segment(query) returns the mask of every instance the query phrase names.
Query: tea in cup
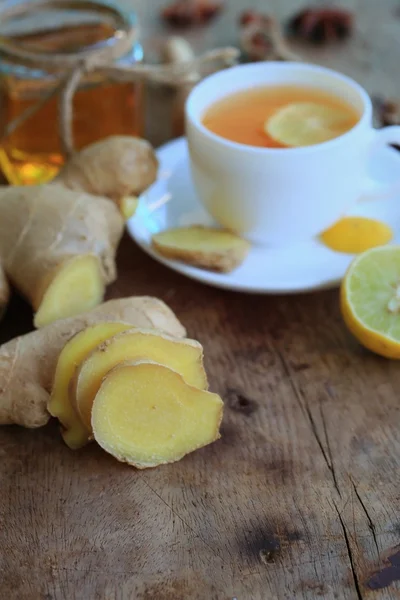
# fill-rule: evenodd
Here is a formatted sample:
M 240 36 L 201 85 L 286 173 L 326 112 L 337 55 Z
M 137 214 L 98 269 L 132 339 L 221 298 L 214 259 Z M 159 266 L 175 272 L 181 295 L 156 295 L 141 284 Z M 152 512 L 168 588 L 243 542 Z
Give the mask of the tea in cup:
M 327 68 L 299 63 L 264 62 L 239 66 L 209 76 L 194 88 L 186 102 L 186 126 L 193 179 L 199 198 L 212 217 L 222 226 L 234 231 L 256 243 L 276 245 L 289 244 L 317 236 L 339 219 L 355 201 L 363 195 L 378 196 L 393 192 L 393 186 L 381 185 L 368 177 L 368 159 L 375 145 L 400 141 L 400 127 L 387 127 L 376 131 L 372 126 L 372 104 L 367 92 L 353 80 Z

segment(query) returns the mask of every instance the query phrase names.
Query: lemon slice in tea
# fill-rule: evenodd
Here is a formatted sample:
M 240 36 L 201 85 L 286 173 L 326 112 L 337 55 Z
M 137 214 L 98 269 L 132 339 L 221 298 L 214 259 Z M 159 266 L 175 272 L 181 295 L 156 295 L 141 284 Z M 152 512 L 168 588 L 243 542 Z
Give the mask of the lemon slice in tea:
M 346 324 L 355 337 L 367 348 L 380 355 L 390 358 L 400 359 L 400 246 L 389 246 L 373 248 L 359 255 L 351 264 L 342 283 L 341 290 L 341 309 Z
M 332 139 L 342 134 L 352 127 L 354 122 L 349 112 L 339 107 L 326 106 L 322 104 L 311 102 L 297 102 L 288 104 L 280 109 L 265 122 L 264 129 L 267 134 L 276 141 L 286 146 L 299 147 L 307 146 L 321 143 Z

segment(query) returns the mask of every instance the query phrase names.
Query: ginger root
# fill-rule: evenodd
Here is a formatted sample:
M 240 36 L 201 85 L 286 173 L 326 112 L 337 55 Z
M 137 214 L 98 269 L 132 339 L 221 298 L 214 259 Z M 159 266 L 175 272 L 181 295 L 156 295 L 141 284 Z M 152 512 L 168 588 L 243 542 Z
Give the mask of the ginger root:
M 7 306 L 9 299 L 10 294 L 10 290 L 8 282 L 2 266 L 0 263 L 0 319 L 1 319 Z
M 137 327 L 160 329 L 175 337 L 184 337 L 186 332 L 171 310 L 159 299 L 148 297 L 134 297 L 109 301 L 82 315 L 58 321 L 40 330 L 16 338 L 0 347 L 0 424 L 17 424 L 33 428 L 45 425 L 50 417 L 47 408 L 58 358 L 63 347 L 71 337 L 86 327 L 105 321 L 125 322 Z
M 179 373 L 189 385 L 202 389 L 207 389 L 208 385 L 203 365 L 203 349 L 199 342 L 187 339 L 177 339 L 158 330 L 132 329 L 115 335 L 97 347 L 79 366 L 71 383 L 71 397 L 72 403 L 81 420 L 91 434 L 91 415 L 94 399 L 103 379 L 107 373 L 119 364 L 126 361 L 135 361 L 143 358 L 163 364 Z
M 55 373 L 51 395 L 48 406 L 48 410 L 52 416 L 57 417 L 63 427 L 62 434 L 65 442 L 73 449 L 77 449 L 86 443 L 88 436 L 87 430 L 70 402 L 69 391 L 70 382 L 78 365 L 100 344 L 115 334 L 133 328 L 130 324 L 115 322 L 101 322 L 86 328 L 75 335 L 66 343 L 59 356 Z
M 0 259 L 8 278 L 31 303 L 36 313 L 34 324 L 39 328 L 59 319 L 73 316 L 91 309 L 102 301 L 106 286 L 116 279 L 115 253 L 124 229 L 124 220 L 133 214 L 137 204 L 136 196 L 155 180 L 157 169 L 157 160 L 149 143 L 135 137 L 111 137 L 90 146 L 75 155 L 56 179 L 49 185 L 25 187 L 4 187 L 0 189 Z
M 84 191 L 90 194 L 112 198 L 120 207 L 123 214 L 127 213 L 130 196 L 138 196 L 156 180 L 158 166 L 158 161 L 150 143 L 143 139 L 126 136 L 113 136 L 88 146 L 75 155 L 65 166 L 55 180 L 56 183 L 60 183 L 67 188 L 78 191 Z M 125 216 L 130 217 L 132 213 Z
M 31 303 L 36 312 L 35 327 L 41 327 L 57 319 L 72 316 L 91 309 L 102 301 L 106 285 L 116 278 L 115 255 L 123 230 L 123 220 L 117 208 L 109 199 L 71 191 L 61 186 L 45 185 L 32 187 L 13 187 L 3 188 L 0 193 L 0 253 L 5 271 L 13 283 Z
M 183 262 L 194 266 L 219 272 L 230 272 L 240 265 L 246 257 L 250 249 L 250 243 L 229 231 L 199 226 L 170 229 L 153 235 L 152 242 L 155 249 L 163 256 Z
M 223 410 L 223 402 L 218 395 L 194 387 L 188 384 L 181 375 L 166 366 L 146 361 L 117 366 L 107 374 L 94 400 L 92 412 L 92 426 L 95 439 L 102 448 L 119 460 L 141 469 L 177 461 L 187 454 L 218 439 Z

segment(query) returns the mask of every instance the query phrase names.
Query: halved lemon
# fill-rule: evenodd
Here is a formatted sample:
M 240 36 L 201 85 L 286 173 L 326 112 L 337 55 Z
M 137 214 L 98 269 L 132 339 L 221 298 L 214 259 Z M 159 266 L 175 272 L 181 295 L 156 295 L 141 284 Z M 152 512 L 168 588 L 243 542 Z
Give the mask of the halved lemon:
M 344 320 L 350 330 L 363 346 L 382 356 L 395 359 L 400 359 L 400 246 L 381 246 L 369 250 L 359 255 L 351 264 L 342 283 L 341 290 L 341 309 Z
M 280 109 L 275 113 L 265 122 L 264 129 L 266 133 L 276 141 L 286 146 L 299 147 L 312 145 L 324 142 L 339 136 L 349 129 L 353 124 L 353 120 L 348 111 L 337 107 L 326 106 L 322 104 L 311 102 L 299 102 L 288 104 Z

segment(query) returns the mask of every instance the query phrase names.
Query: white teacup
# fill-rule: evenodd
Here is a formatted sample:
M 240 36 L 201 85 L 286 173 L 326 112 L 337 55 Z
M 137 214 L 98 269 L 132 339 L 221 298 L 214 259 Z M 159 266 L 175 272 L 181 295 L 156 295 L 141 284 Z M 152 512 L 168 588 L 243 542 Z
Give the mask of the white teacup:
M 191 160 L 192 175 L 200 199 L 213 218 L 221 225 L 232 230 L 257 243 L 279 245 L 308 239 L 319 234 L 338 220 L 360 196 L 382 196 L 393 192 L 393 186 L 384 185 L 372 180 L 367 174 L 368 160 L 371 152 L 376 146 L 394 142 L 400 143 L 400 127 L 393 126 L 375 130 L 372 125 L 372 103 L 366 91 L 352 79 L 326 68 L 300 63 L 263 62 L 234 67 L 207 77 L 194 88 L 186 102 L 186 128 Z M 216 101 L 235 92 L 256 86 L 297 84 L 316 87 L 344 98 L 359 111 L 360 120 L 351 130 L 335 139 L 313 146 L 283 149 L 254 147 L 232 142 L 211 132 L 201 124 L 205 110 Z

